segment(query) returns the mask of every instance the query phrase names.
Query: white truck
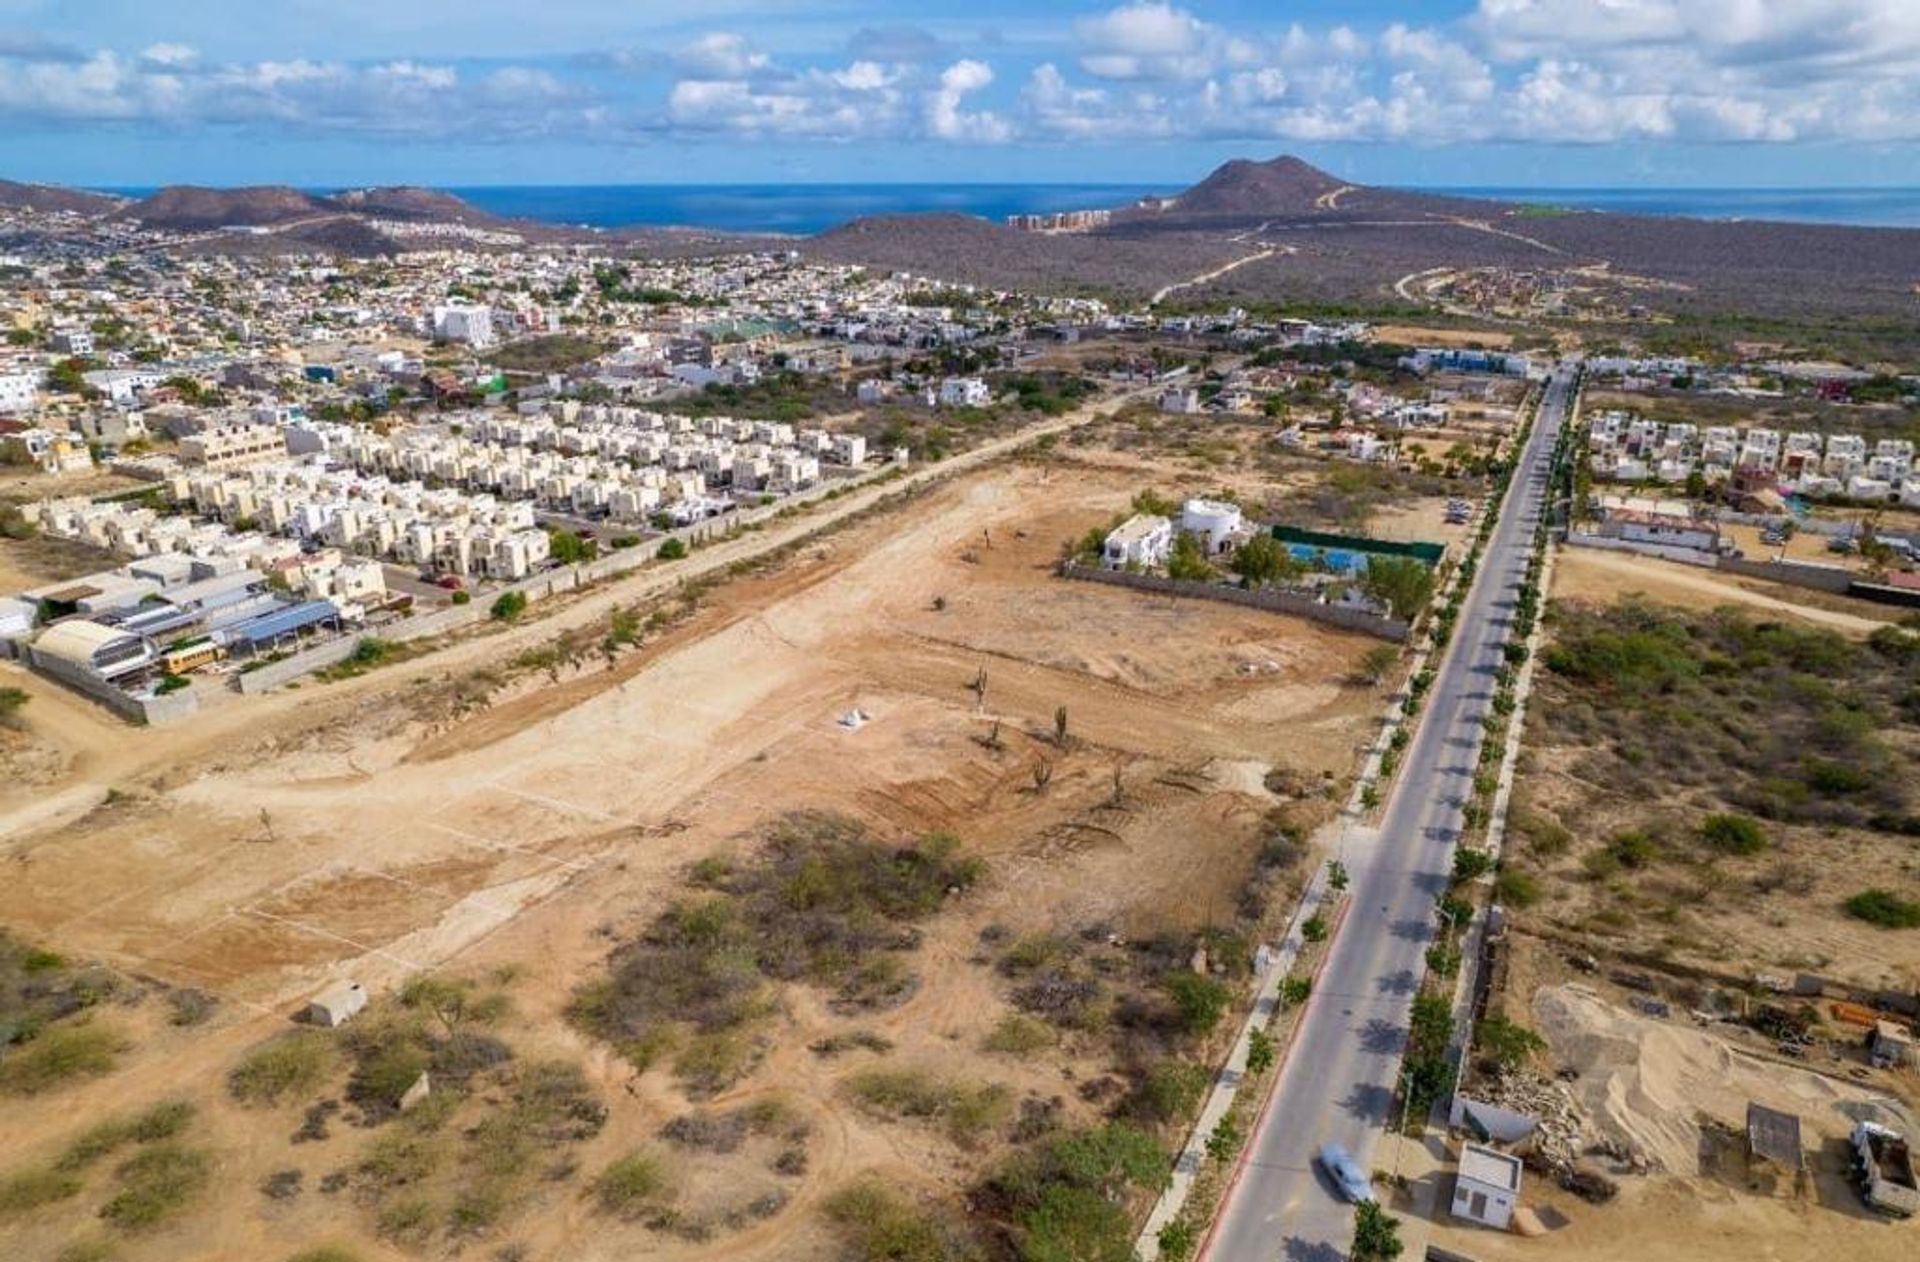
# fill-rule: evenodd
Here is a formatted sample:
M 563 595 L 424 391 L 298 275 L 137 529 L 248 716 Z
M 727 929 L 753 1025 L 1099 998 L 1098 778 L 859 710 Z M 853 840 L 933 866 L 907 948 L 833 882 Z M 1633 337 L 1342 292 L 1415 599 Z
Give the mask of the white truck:
M 1885 1127 L 1871 1122 L 1857 1122 L 1850 1136 L 1853 1172 L 1863 1199 L 1870 1208 L 1882 1213 L 1905 1218 L 1920 1213 L 1920 1183 L 1916 1179 L 1910 1146 L 1904 1137 Z

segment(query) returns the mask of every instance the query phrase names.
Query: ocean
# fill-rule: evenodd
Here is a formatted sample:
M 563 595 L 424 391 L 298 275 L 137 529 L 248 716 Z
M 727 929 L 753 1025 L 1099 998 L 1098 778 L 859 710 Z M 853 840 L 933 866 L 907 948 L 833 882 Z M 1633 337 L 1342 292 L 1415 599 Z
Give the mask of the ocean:
M 1001 221 L 1008 215 L 1125 206 L 1147 195 L 1164 196 L 1181 192 L 1179 184 L 808 184 L 497 186 L 452 187 L 446 190 L 494 214 L 558 223 L 607 227 L 644 225 L 700 227 L 726 231 L 813 234 L 863 216 L 951 211 Z M 1847 225 L 1920 228 L 1920 188 L 1727 189 L 1448 187 L 1420 191 L 1580 209 L 1725 220 L 1763 219 Z M 151 187 L 104 189 L 136 197 L 152 193 Z
M 637 224 L 697 226 L 723 230 L 804 234 L 818 232 L 861 216 L 904 213 L 956 212 L 1000 220 L 1010 214 L 1124 206 L 1144 196 L 1166 196 L 1182 191 L 1175 185 L 990 184 L 774 184 L 756 185 L 509 186 L 454 188 L 449 191 L 499 215 L 608 227 Z M 1592 210 L 1716 219 L 1765 219 L 1862 226 L 1920 227 L 1920 188 L 1750 189 L 1542 189 L 1485 187 L 1433 189 L 1427 191 Z
M 447 191 L 491 213 L 557 223 L 603 227 L 640 225 L 687 226 L 739 232 L 814 234 L 860 217 L 908 213 L 955 212 L 1000 221 L 1009 215 L 1124 206 L 1146 195 L 1179 192 L 1175 186 L 1083 184 L 742 184 L 738 185 L 513 186 L 451 187 Z

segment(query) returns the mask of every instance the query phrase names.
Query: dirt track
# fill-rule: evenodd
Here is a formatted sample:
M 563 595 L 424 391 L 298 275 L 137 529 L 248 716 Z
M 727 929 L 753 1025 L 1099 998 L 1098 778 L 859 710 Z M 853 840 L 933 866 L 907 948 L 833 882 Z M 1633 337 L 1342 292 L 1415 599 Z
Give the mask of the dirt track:
M 1061 542 L 1110 517 L 1140 486 L 1137 474 L 1013 465 L 946 482 L 910 504 L 808 546 L 774 572 L 728 581 L 690 622 L 615 660 L 522 682 L 489 709 L 428 727 L 408 710 L 437 680 L 519 650 L 560 623 L 513 629 L 355 680 L 218 708 L 181 733 L 135 732 L 41 685 L 29 709 L 38 736 L 67 750 L 65 822 L 13 833 L 0 924 L 145 976 L 209 987 L 228 1001 L 216 1026 L 190 1033 L 147 1028 L 126 1068 L 90 1088 L 6 1109 L 14 1147 L 31 1153 L 63 1141 L 74 1118 L 186 1090 L 211 1117 L 235 1187 L 189 1235 L 154 1242 L 142 1258 L 261 1258 L 352 1220 L 313 1197 L 280 1218 L 261 1219 L 252 1185 L 286 1153 L 287 1119 L 235 1112 L 218 1085 L 239 1049 L 284 1027 L 285 1013 L 325 977 L 346 974 L 382 987 L 418 970 L 522 966 L 515 1036 L 587 1064 L 616 1115 L 586 1160 L 603 1164 L 686 1105 L 663 1073 L 636 1074 L 560 1020 L 572 988 L 602 965 L 605 926 L 630 927 L 657 913 L 695 857 L 731 850 L 769 816 L 807 807 L 850 813 L 889 837 L 951 829 L 990 862 L 990 877 L 964 913 L 929 926 L 913 1000 L 877 1020 L 905 1061 L 959 1065 L 1028 1092 L 1057 1092 L 1069 1054 L 1010 1061 L 973 1052 L 1001 1010 L 985 973 L 967 963 L 986 924 L 1023 930 L 1105 923 L 1128 935 L 1218 921 L 1228 913 L 1273 804 L 1261 779 L 1276 764 L 1303 782 L 1346 775 L 1375 722 L 1378 694 L 1350 681 L 1368 640 L 1253 611 L 1059 581 L 1050 572 Z M 626 1257 L 639 1245 L 673 1256 L 787 1258 L 818 1229 L 799 1211 L 860 1168 L 950 1191 L 976 1163 L 933 1135 L 848 1114 L 833 1085 L 849 1066 L 817 1061 L 805 1044 L 846 1024 L 799 990 L 787 995 L 767 1068 L 740 1086 L 741 1099 L 778 1081 L 816 1123 L 814 1161 L 790 1208 L 769 1223 L 705 1246 L 614 1231 L 573 1198 L 529 1211 L 522 1236 L 543 1256 Z M 583 626 L 635 597 L 632 589 L 591 593 L 559 615 Z M 1048 736 L 1057 706 L 1070 711 L 1070 748 Z M 834 722 L 855 706 L 874 716 L 859 732 Z M 719 546 L 695 559 L 716 567 L 738 557 Z M 1043 792 L 1030 774 L 1043 761 L 1055 771 Z M 0 799 L 25 821 L 29 801 Z M 985 698 L 969 687 L 985 667 Z

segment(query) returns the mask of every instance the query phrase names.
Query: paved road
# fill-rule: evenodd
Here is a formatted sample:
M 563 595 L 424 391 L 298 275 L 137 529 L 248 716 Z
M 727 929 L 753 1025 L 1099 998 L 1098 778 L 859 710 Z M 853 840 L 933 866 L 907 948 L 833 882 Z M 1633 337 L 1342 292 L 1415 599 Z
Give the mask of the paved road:
M 1571 369 L 1563 367 L 1550 384 L 1511 494 L 1457 623 L 1454 651 L 1439 668 L 1422 722 L 1405 756 L 1379 829 L 1353 829 L 1344 843 L 1352 903 L 1323 969 L 1262 1127 L 1251 1139 L 1245 1170 L 1221 1216 L 1207 1256 L 1213 1262 L 1325 1262 L 1344 1257 L 1351 1238 L 1351 1208 L 1337 1198 L 1311 1158 L 1322 1142 L 1338 1142 L 1368 1168 L 1388 1117 L 1415 990 L 1433 937 L 1435 897 L 1445 888 L 1477 757 L 1481 720 L 1488 708 L 1517 584 L 1524 578 L 1530 547 L 1546 494 L 1551 451 L 1570 401 Z

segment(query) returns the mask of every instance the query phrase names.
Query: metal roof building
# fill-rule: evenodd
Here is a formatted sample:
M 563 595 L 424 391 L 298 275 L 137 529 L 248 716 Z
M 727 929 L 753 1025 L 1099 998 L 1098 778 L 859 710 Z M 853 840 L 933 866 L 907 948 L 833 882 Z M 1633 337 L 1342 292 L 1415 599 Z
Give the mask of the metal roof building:
M 144 635 L 84 619 L 71 619 L 51 626 L 34 641 L 32 647 L 35 658 L 106 679 L 135 672 L 150 664 L 154 657 L 152 642 Z
M 283 640 L 296 636 L 303 630 L 330 622 L 337 624 L 341 615 L 332 601 L 318 600 L 283 607 L 229 627 L 218 636 L 232 652 L 250 653 L 274 646 Z

